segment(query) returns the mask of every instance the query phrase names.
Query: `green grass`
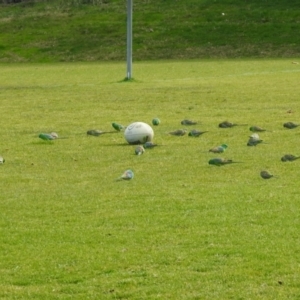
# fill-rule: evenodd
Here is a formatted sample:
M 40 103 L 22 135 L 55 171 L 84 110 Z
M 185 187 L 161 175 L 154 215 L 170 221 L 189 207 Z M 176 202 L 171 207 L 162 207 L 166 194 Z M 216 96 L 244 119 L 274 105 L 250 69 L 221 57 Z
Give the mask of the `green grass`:
M 282 163 L 279 158 L 286 153 L 299 154 L 299 129 L 287 130 L 281 125 L 287 121 L 299 122 L 299 66 L 288 59 L 270 60 L 217 60 L 146 62 L 135 63 L 133 70 L 135 81 L 124 83 L 125 65 L 121 63 L 33 64 L 1 64 L 0 93 L 1 108 L 0 153 L 7 161 L 0 167 L 1 192 L 0 197 L 0 298 L 7 299 L 297 299 L 299 295 L 299 189 L 299 162 Z M 151 122 L 153 117 L 159 117 L 162 123 L 154 128 L 154 141 L 160 145 L 141 156 L 134 156 L 134 146 L 127 145 L 122 132 L 95 137 L 85 135 L 88 129 L 112 130 L 111 123 L 116 122 L 126 125 L 135 121 Z M 185 118 L 194 119 L 201 123 L 194 128 L 210 131 L 198 138 L 169 136 L 169 131 L 181 128 L 180 121 Z M 207 149 L 225 142 L 229 147 L 221 156 L 244 162 L 218 168 L 207 164 L 213 156 Z M 246 147 L 250 125 L 259 125 L 272 131 L 260 135 L 266 144 L 255 147 Z M 48 142 L 39 140 L 38 133 L 52 131 L 69 138 Z M 127 168 L 134 169 L 135 177 L 130 183 L 114 181 Z M 220 129 L 217 124 L 224 120 L 249 124 L 231 129 Z M 266 168 L 279 177 L 264 181 L 259 175 L 260 170 Z
M 300 26 L 300 6 L 298 0 L 282 1 L 271 1 L 217 0 L 213 1 L 197 0 L 176 1 L 172 0 L 159 1 L 155 0 L 134 0 L 133 25 L 133 55 L 135 61 L 141 60 L 207 58 L 268 57 L 300 57 L 300 40 L 299 36 Z M 97 5 L 77 4 L 84 1 L 53 0 L 20 3 L 15 5 L 0 5 L 0 62 L 46 62 L 97 61 L 126 60 L 126 1 L 115 0 L 99 1 L 94 1 Z

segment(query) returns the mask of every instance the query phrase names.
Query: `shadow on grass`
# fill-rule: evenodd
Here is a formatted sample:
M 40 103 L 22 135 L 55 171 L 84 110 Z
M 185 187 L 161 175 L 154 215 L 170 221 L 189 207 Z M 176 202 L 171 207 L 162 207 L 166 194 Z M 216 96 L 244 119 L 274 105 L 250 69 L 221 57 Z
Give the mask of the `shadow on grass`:
M 142 83 L 142 81 L 134 79 L 135 78 L 128 78 L 126 77 L 122 80 L 116 82 L 119 83 Z
M 45 140 L 41 140 L 39 141 L 33 141 L 29 144 L 38 145 L 54 145 L 54 141 L 52 140 L 47 141 Z

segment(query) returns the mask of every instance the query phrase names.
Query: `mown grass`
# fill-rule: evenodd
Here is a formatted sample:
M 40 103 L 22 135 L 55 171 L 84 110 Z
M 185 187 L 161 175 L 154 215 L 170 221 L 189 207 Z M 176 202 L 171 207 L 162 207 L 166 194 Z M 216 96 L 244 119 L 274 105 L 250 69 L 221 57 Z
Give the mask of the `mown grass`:
M 152 0 L 135 0 L 133 16 L 133 56 L 135 61 L 141 60 L 206 58 L 267 57 L 298 57 L 300 52 L 299 27 L 300 22 L 299 15 L 300 7 L 297 0 L 285 2 L 279 1 L 255 1 L 247 2 L 240 0 L 218 0 L 214 1 L 196 0 L 177 1 L 169 0 L 162 1 Z M 15 5 L 1 5 L 0 14 L 0 62 L 40 62 L 126 60 L 126 1 L 114 0 L 94 2 L 98 5 L 79 4 L 84 1 L 53 0 L 20 3 Z
M 290 60 L 234 60 L 147 62 L 134 64 L 134 82 L 123 82 L 125 67 L 123 63 L 47 64 L 1 65 L 0 86 L 1 113 L 0 154 L 7 160 L 0 168 L 1 187 L 0 200 L 1 248 L 0 269 L 0 297 L 6 299 L 297 299 L 299 289 L 299 182 L 299 162 L 282 163 L 279 158 L 286 153 L 299 154 L 299 129 L 287 130 L 281 125 L 287 121 L 299 122 L 299 65 Z M 150 123 L 153 117 L 161 118 L 161 124 L 154 127 L 154 141 L 160 145 L 141 156 L 134 156 L 134 146 L 127 145 L 122 132 L 93 137 L 85 135 L 88 129 L 112 130 L 111 123 L 115 121 L 125 125 L 138 120 Z M 198 138 L 169 136 L 168 132 L 182 127 L 180 121 L 185 118 L 194 119 L 201 123 L 194 128 L 210 131 Z M 214 156 L 207 149 L 225 142 L 229 147 L 223 156 L 243 163 L 220 167 L 208 166 L 208 160 Z M 246 147 L 250 125 L 259 125 L 271 130 L 260 135 L 266 143 L 255 147 Z M 39 140 L 38 133 L 53 131 L 67 138 L 50 142 Z M 135 177 L 130 183 L 114 181 L 127 167 L 134 169 Z M 220 130 L 218 123 L 226 119 L 249 125 Z M 260 170 L 266 168 L 279 177 L 264 181 L 259 175 Z

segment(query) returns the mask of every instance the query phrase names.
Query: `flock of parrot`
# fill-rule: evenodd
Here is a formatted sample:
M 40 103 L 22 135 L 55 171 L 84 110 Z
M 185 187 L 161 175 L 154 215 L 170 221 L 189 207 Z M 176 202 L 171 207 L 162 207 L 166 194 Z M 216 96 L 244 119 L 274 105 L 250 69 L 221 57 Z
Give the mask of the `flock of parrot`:
M 260 144 L 265 142 L 260 138 L 258 133 L 267 131 L 267 130 L 258 126 L 250 126 L 249 130 L 253 133 L 248 138 L 247 146 L 256 146 Z M 201 131 L 194 129 L 189 131 L 185 129 L 180 129 L 169 132 L 170 135 L 177 136 L 182 136 L 187 135 L 191 137 L 197 137 L 209 131 Z M 219 166 L 223 166 L 229 164 L 235 163 L 239 163 L 239 162 L 224 158 L 220 157 L 216 157 L 209 160 L 208 163 L 210 165 Z M 157 145 L 151 142 L 147 142 L 142 145 L 138 145 L 135 149 L 135 155 L 142 155 L 147 148 L 152 148 Z M 228 144 L 222 144 L 207 150 L 212 153 L 219 154 L 223 153 L 228 148 Z M 247 124 L 240 124 L 232 123 L 228 121 L 224 121 L 217 126 L 220 128 L 231 128 L 235 126 L 247 126 Z M 296 156 L 291 154 L 285 154 L 281 159 L 282 162 L 290 162 L 296 160 L 300 158 L 300 156 Z M 118 179 L 125 180 L 129 180 L 133 178 L 133 174 L 132 170 L 126 170 L 122 176 Z M 278 177 L 263 169 L 260 173 L 261 178 L 266 179 L 274 178 Z M 180 122 L 183 126 L 197 125 L 197 122 L 191 120 L 185 119 Z M 289 129 L 293 129 L 299 126 L 299 125 L 292 122 L 283 123 L 283 127 Z M 160 122 L 157 118 L 152 120 L 152 125 L 158 125 Z M 123 128 L 119 128 L 120 131 Z
M 247 146 L 256 146 L 261 143 L 265 142 L 260 138 L 258 133 L 267 131 L 267 130 L 258 126 L 250 126 L 249 130 L 253 133 L 248 138 Z M 126 128 L 126 127 L 113 121 L 112 126 L 115 131 L 104 131 L 92 129 L 87 131 L 87 135 L 98 136 L 108 133 L 116 133 L 121 131 Z M 170 135 L 177 136 L 184 136 L 186 134 L 191 137 L 197 137 L 209 131 L 201 131 L 194 129 L 190 130 L 188 134 L 187 134 L 188 130 L 184 129 L 180 129 L 169 132 Z M 239 162 L 221 157 L 210 158 L 208 162 L 209 165 L 220 166 Z M 135 146 L 135 155 L 142 155 L 145 151 L 145 149 L 150 149 L 155 147 L 158 145 L 150 141 L 148 141 L 143 144 Z M 50 133 L 40 133 L 38 137 L 43 140 L 49 141 L 59 139 L 65 139 L 68 137 L 59 137 L 55 131 Z M 228 144 L 222 144 L 207 150 L 212 153 L 221 154 L 228 148 Z M 122 180 L 130 180 L 134 178 L 134 174 L 132 170 L 128 169 L 121 176 L 117 178 L 117 181 Z M 231 128 L 237 126 L 247 126 L 247 124 L 238 124 L 226 121 L 219 123 L 218 128 Z M 280 158 L 282 162 L 291 162 L 300 158 L 300 156 L 296 156 L 292 154 L 286 154 Z M 269 179 L 274 177 L 278 177 L 266 170 L 262 170 L 259 175 L 264 179 Z M 180 123 L 185 126 L 197 125 L 198 122 L 186 119 L 183 119 Z M 288 129 L 294 129 L 300 125 L 292 122 L 287 122 L 282 125 Z M 152 124 L 156 126 L 160 124 L 160 120 L 156 118 L 152 120 Z M 5 160 L 1 155 L 0 158 L 0 164 L 4 164 Z
M 250 126 L 249 130 L 253 133 L 248 138 L 247 146 L 256 146 L 261 143 L 264 143 L 262 139 L 260 138 L 258 133 L 267 131 L 267 130 L 258 126 Z M 223 166 L 229 164 L 235 163 L 239 163 L 239 162 L 224 158 L 220 157 L 215 157 L 208 161 L 209 165 L 219 166 Z M 222 144 L 208 150 L 210 152 L 218 154 L 223 153 L 228 148 L 228 144 Z M 220 128 L 231 128 L 235 126 L 247 126 L 247 124 L 238 124 L 227 121 L 223 121 L 217 126 Z M 285 154 L 281 159 L 282 162 L 290 162 L 300 158 L 300 156 L 296 156 L 291 154 Z M 198 137 L 208 131 L 200 131 L 193 128 L 187 135 L 193 137 Z M 263 169 L 260 173 L 261 178 L 268 179 L 278 177 Z M 179 136 L 183 136 L 189 131 L 185 129 L 179 129 L 174 131 L 169 132 L 170 135 Z M 287 122 L 282 125 L 288 129 L 294 129 L 300 125 L 292 122 Z M 198 122 L 186 119 L 185 119 L 181 121 L 181 125 L 189 126 L 190 125 L 196 125 Z M 143 154 L 145 150 L 143 146 L 139 145 L 134 152 L 138 155 Z
M 248 138 L 247 146 L 256 146 L 261 143 L 264 143 L 262 139 L 259 137 L 258 132 L 263 132 L 267 131 L 267 130 L 258 126 L 250 126 L 249 130 L 253 133 Z M 234 163 L 240 163 L 230 159 L 226 159 L 221 157 L 217 157 L 209 160 L 208 162 L 210 165 L 221 166 Z M 231 128 L 240 125 L 245 126 L 248 124 L 238 124 L 226 121 L 219 123 L 218 128 Z M 300 156 L 296 156 L 292 154 L 286 154 L 280 158 L 282 162 L 290 162 L 296 160 L 300 158 Z M 216 153 L 222 153 L 226 150 L 228 146 L 226 144 L 222 144 L 222 145 L 209 149 L 209 152 Z M 273 177 L 278 177 L 265 170 L 260 171 L 260 176 L 264 179 L 269 179 Z M 292 122 L 287 122 L 283 124 L 283 127 L 289 129 L 293 129 L 300 126 L 300 124 L 296 124 Z M 170 132 L 171 135 L 182 136 L 186 134 L 187 130 L 183 129 L 180 129 L 175 131 Z M 194 129 L 189 132 L 189 134 L 187 135 L 196 137 L 208 131 L 198 131 Z M 196 125 L 197 122 L 189 120 L 184 120 L 180 122 L 183 125 Z

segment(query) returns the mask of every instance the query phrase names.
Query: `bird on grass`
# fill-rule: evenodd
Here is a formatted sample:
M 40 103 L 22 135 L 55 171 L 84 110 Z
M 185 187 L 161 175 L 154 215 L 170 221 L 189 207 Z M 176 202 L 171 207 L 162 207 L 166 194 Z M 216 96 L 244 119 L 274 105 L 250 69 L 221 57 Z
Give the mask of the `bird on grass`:
M 216 153 L 222 153 L 228 148 L 227 144 L 222 144 L 222 145 L 214 147 L 214 148 L 209 149 L 209 152 Z
M 273 177 L 277 177 L 275 176 L 268 171 L 267 170 L 263 170 L 260 172 L 260 176 L 264 179 L 269 179 Z
M 296 160 L 300 158 L 300 156 L 296 156 L 291 154 L 287 154 L 281 157 L 281 159 L 282 162 L 292 161 Z
M 250 131 L 255 132 L 263 132 L 268 130 L 261 128 L 263 127 L 255 126 L 251 126 L 249 129 Z
M 220 158 L 212 158 L 214 159 L 210 159 L 209 162 L 210 165 L 221 166 L 228 164 L 236 163 L 240 163 L 238 162 L 236 162 L 230 159 Z
M 181 125 L 196 125 L 198 122 L 186 119 L 185 119 L 181 121 Z
M 39 134 L 39 138 L 41 138 L 41 139 L 49 141 L 49 140 L 62 139 L 67 139 L 67 137 L 59 137 L 57 133 L 56 132 L 53 132 L 49 133 L 41 133 Z
M 183 129 L 180 129 L 176 130 L 168 133 L 171 135 L 178 136 L 182 136 L 186 134 L 187 130 Z
M 238 124 L 227 121 L 224 121 L 218 124 L 220 125 L 217 125 L 221 128 L 231 128 L 235 126 L 245 126 L 248 124 Z
M 284 127 L 288 129 L 293 129 L 299 126 L 300 126 L 299 124 L 296 124 L 292 122 L 287 122 L 283 124 L 283 128 Z
M 117 180 L 118 181 L 120 181 L 124 180 L 128 181 L 132 179 L 133 179 L 134 175 L 133 171 L 130 169 L 126 170 Z
M 207 131 L 201 131 L 194 129 L 192 130 L 188 133 L 188 136 L 194 137 L 198 137 L 204 133 L 209 132 Z
M 0 157 L 0 164 L 2 164 L 6 161 L 5 160 L 1 155 Z
M 55 133 L 53 132 L 49 134 L 47 133 L 41 133 L 39 134 L 39 138 L 43 139 L 44 140 L 49 140 L 47 141 L 51 140 L 54 140 L 58 138 L 58 135 Z
M 116 131 L 103 131 L 95 129 L 91 129 L 93 130 L 88 130 L 87 133 L 87 135 L 98 136 L 103 135 L 101 134 L 112 133 L 116 133 Z
M 263 143 L 263 139 L 262 141 L 257 133 L 255 133 L 253 134 L 249 137 L 248 143 L 247 141 L 247 146 L 255 146 L 261 143 Z
M 143 144 L 144 149 L 151 149 L 157 146 L 158 146 L 158 145 L 150 141 L 147 142 Z
M 124 129 L 126 127 L 122 125 L 115 122 L 114 123 L 113 121 L 112 126 L 115 130 L 120 131 Z
M 87 135 L 98 136 L 99 136 L 105 132 L 98 130 L 91 129 L 93 130 L 88 130 L 87 133 Z
M 135 149 L 135 154 L 138 155 L 142 155 L 145 151 L 144 147 L 142 145 L 138 145 Z

